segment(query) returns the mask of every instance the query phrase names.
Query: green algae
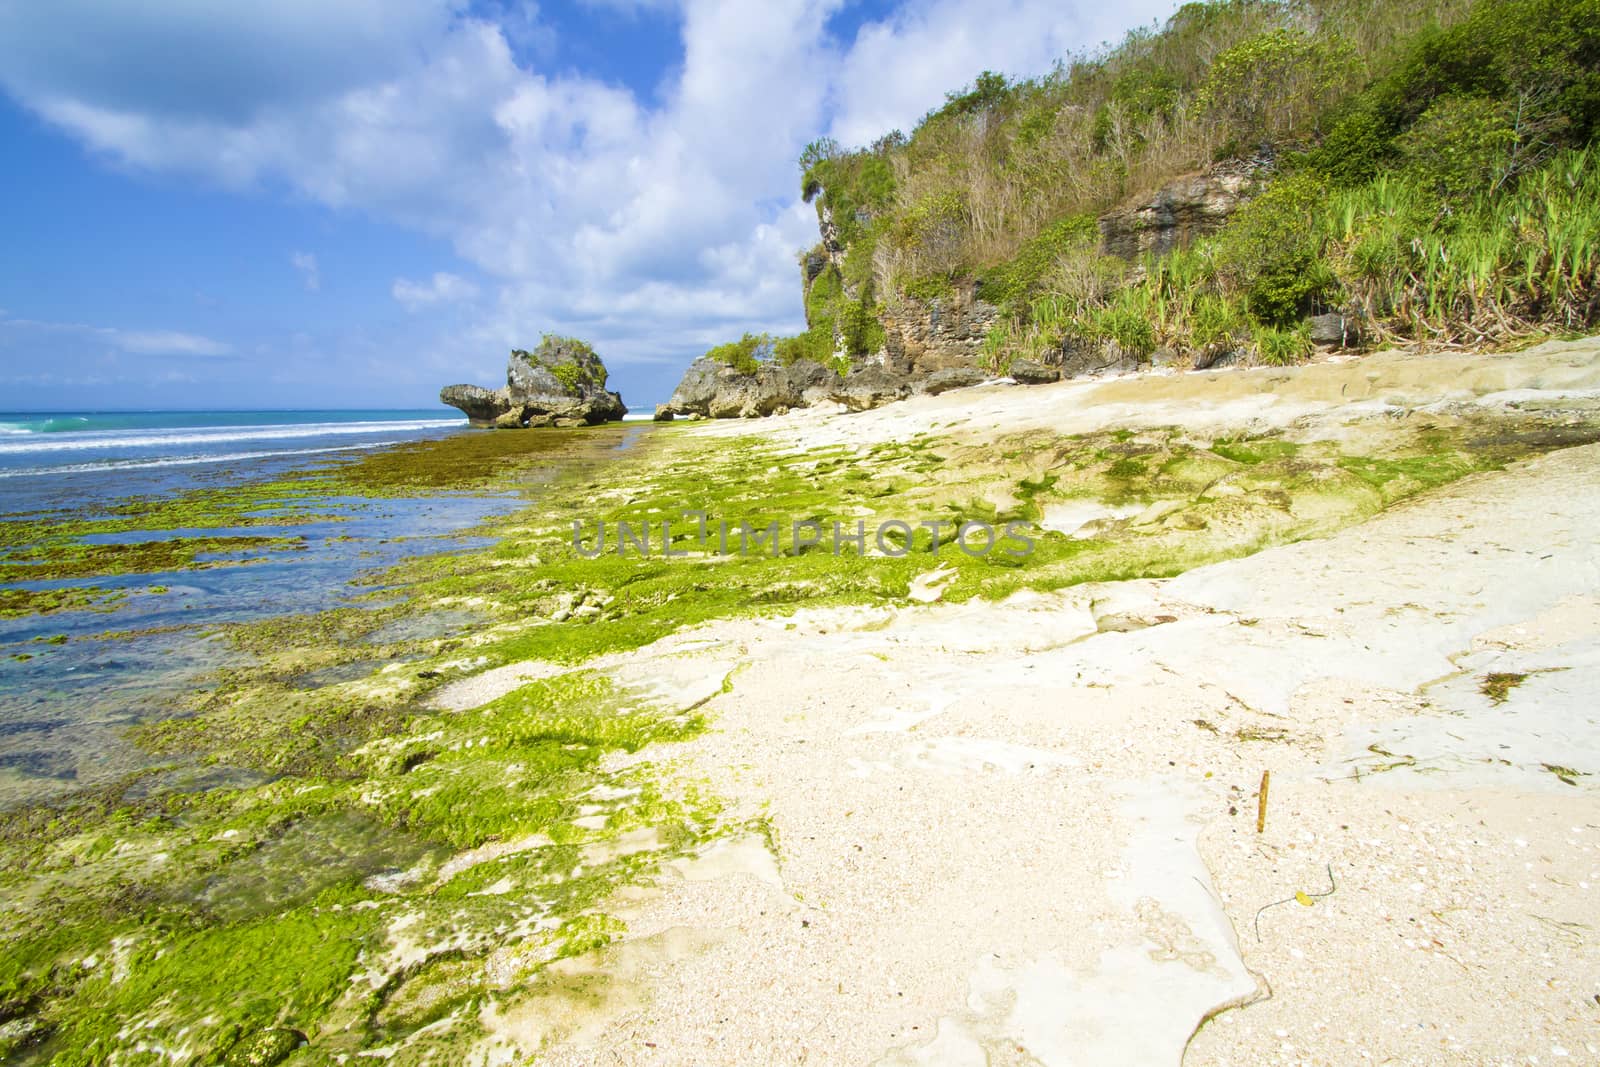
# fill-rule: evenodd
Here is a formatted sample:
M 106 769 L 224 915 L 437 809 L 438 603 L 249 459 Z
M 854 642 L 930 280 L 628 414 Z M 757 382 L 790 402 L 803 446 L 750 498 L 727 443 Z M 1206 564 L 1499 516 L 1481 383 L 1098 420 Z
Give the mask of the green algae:
M 138 1041 L 180 1050 L 179 1061 L 211 1062 L 304 1035 L 296 1063 L 386 1049 L 405 1061 L 455 1062 L 481 1033 L 484 1012 L 553 987 L 552 964 L 584 955 L 622 934 L 606 903 L 620 886 L 649 882 L 663 862 L 730 831 L 715 797 L 659 760 L 706 728 L 705 710 L 661 706 L 591 670 L 572 669 L 465 712 L 432 712 L 422 702 L 439 685 L 493 666 L 533 659 L 575 667 L 703 622 L 786 614 L 801 605 L 903 605 L 914 578 L 941 565 L 954 570 L 946 601 L 1159 575 L 1334 531 L 1410 496 L 1524 455 L 1538 435 L 1478 449 L 1483 427 L 1451 425 L 1385 436 L 1381 455 L 1346 455 L 1339 442 L 1299 442 L 1267 434 L 1241 441 L 1193 442 L 1177 429 L 1066 436 L 1036 430 L 980 444 L 919 438 L 860 449 L 838 446 L 794 454 L 753 439 L 650 432 L 622 464 L 604 465 L 591 450 L 620 434 L 485 434 L 410 446 L 235 494 L 215 491 L 167 510 L 188 529 L 239 527 L 251 508 L 282 526 L 285 514 L 322 515 L 321 494 L 535 488 L 535 505 L 478 527 L 494 544 L 455 555 L 413 558 L 371 576 L 372 598 L 334 611 L 223 628 L 240 661 L 187 701 L 179 717 L 139 726 L 132 735 L 161 765 L 60 804 L 0 813 L 0 932 L 14 948 L 0 965 L 0 1022 L 28 1020 L 38 1059 L 91 1063 Z M 1054 504 L 1139 504 L 1140 514 L 1103 520 L 1082 538 L 1031 527 L 1031 553 L 968 555 L 922 530 L 880 546 L 721 553 L 692 527 L 777 520 L 1038 523 Z M 579 553 L 572 529 L 601 522 L 674 522 L 674 557 Z M 245 779 L 245 784 L 185 792 L 152 787 L 173 769 L 198 764 Z M 468 626 L 427 624 L 462 610 L 481 622 Z
M 474 1004 L 532 981 L 549 962 L 590 952 L 623 929 L 602 907 L 617 885 L 647 881 L 663 860 L 696 847 L 720 832 L 716 801 L 648 763 L 606 770 L 604 756 L 693 737 L 704 725 L 696 713 L 655 705 L 591 672 L 539 681 L 473 711 L 444 715 L 413 713 L 404 725 L 348 752 L 342 777 L 285 776 L 257 787 L 157 797 L 132 805 L 105 798 L 98 811 L 63 812 L 59 821 L 9 812 L 0 834 L 8 906 L 0 927 L 11 947 L 0 967 L 0 1012 L 39 1019 L 48 1029 L 39 1054 L 59 1063 L 94 1063 L 140 1043 L 167 1048 L 176 1062 L 210 1062 L 273 1028 L 304 1034 L 310 1049 L 332 1054 L 383 1045 L 448 1016 L 462 1041 L 478 1033 Z
M 1505 703 L 1513 689 L 1521 685 L 1527 678 L 1527 673 L 1492 672 L 1485 675 L 1480 686 L 1480 692 L 1496 705 Z
M 254 561 L 249 558 L 222 559 L 214 557 L 227 553 L 263 558 L 256 554 L 305 550 L 305 541 L 297 537 L 203 536 L 105 544 L 89 544 L 52 539 L 17 548 L 0 556 L 0 582 L 57 580 L 202 569 Z

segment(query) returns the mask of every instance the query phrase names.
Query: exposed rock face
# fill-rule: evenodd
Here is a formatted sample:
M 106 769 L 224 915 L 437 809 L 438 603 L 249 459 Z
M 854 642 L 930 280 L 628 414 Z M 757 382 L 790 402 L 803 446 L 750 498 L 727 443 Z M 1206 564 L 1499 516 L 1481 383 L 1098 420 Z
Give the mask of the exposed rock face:
M 843 380 L 835 379 L 836 385 L 829 394 L 830 399 L 842 403 L 852 411 L 867 410 L 895 400 L 903 399 L 913 393 L 913 385 L 910 379 L 879 366 L 869 365 L 852 370 Z
M 999 308 L 978 298 L 972 285 L 958 289 L 951 297 L 926 300 L 904 297 L 898 305 L 885 309 L 881 318 L 886 337 L 884 368 L 892 372 L 917 379 L 945 369 L 978 367 L 984 337 L 998 319 Z
M 817 363 L 800 361 L 787 365 L 763 363 L 754 374 L 742 373 L 711 357 L 703 357 L 691 364 L 667 404 L 658 409 L 656 417 L 698 415 L 719 418 L 764 416 L 814 404 L 828 399 L 839 378 L 833 371 Z
M 991 377 L 976 367 L 953 367 L 936 371 L 918 383 L 918 391 L 928 395 L 936 395 L 954 389 L 973 386 L 981 383 Z
M 1008 376 L 1020 384 L 1045 384 L 1060 380 L 1062 373 L 1060 366 L 1052 365 L 1038 361 L 1026 359 L 1013 360 L 1007 372 Z
M 473 426 L 503 428 L 535 426 L 573 426 L 619 420 L 628 411 L 619 394 L 606 390 L 607 372 L 602 361 L 587 344 L 574 339 L 546 336 L 535 351 L 513 350 L 507 364 L 507 385 L 494 391 L 475 385 L 452 385 L 441 390 L 440 402 L 463 410 Z
M 489 426 L 511 407 L 507 388 L 492 390 L 480 386 L 463 384 L 444 387 L 440 393 L 440 401 L 444 404 L 458 408 L 464 412 L 474 426 Z
M 1072 378 L 1124 373 L 1136 371 L 1140 365 L 1137 357 L 1125 351 L 1113 341 L 1084 345 L 1075 344 L 1069 341 L 1063 348 L 1059 375 L 1064 378 Z
M 1217 231 L 1252 194 L 1272 167 L 1271 157 L 1264 156 L 1246 160 L 1233 160 L 1218 164 L 1202 173 L 1185 176 L 1167 184 L 1150 197 L 1108 213 L 1098 220 L 1103 252 L 1132 261 L 1147 253 L 1163 254 L 1188 245 L 1198 237 Z
M 830 400 L 860 411 L 917 394 L 933 394 L 981 383 L 991 376 L 983 358 L 984 340 L 1001 316 L 999 307 L 982 299 L 978 284 L 966 281 L 947 296 L 929 299 L 901 295 L 877 312 L 886 338 L 881 352 L 862 358 L 844 378 L 817 364 L 762 365 L 755 374 L 743 374 L 706 357 L 691 364 L 669 403 L 656 411 L 658 420 L 686 414 L 721 418 L 765 415 Z M 1154 195 L 1102 216 L 1100 224 L 1103 251 L 1132 261 L 1147 253 L 1164 254 L 1218 229 L 1255 191 L 1274 165 L 1270 155 L 1230 161 L 1167 184 Z M 1080 344 L 1070 342 L 1037 358 L 1013 361 L 1008 375 L 1020 384 L 1042 384 L 1063 379 L 1133 372 L 1141 361 L 1114 343 Z M 842 267 L 845 253 L 834 218 L 825 208 L 819 211 L 820 245 L 801 262 L 802 283 L 807 292 L 826 271 Z M 1349 343 L 1348 336 L 1332 337 L 1333 325 L 1313 322 L 1313 337 L 1331 336 L 1325 343 Z M 1220 352 L 1197 356 L 1196 366 L 1224 366 L 1229 354 Z M 1162 353 L 1161 365 L 1176 366 L 1180 362 L 1174 353 Z

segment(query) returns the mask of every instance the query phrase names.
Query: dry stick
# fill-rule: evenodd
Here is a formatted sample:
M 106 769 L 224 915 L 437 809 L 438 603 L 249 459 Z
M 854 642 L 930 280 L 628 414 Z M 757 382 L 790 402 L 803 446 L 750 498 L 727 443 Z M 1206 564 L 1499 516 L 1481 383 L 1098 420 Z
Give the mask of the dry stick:
M 1258 796 L 1258 813 L 1256 830 L 1258 834 L 1263 833 L 1265 829 L 1270 777 L 1270 770 L 1263 770 Z

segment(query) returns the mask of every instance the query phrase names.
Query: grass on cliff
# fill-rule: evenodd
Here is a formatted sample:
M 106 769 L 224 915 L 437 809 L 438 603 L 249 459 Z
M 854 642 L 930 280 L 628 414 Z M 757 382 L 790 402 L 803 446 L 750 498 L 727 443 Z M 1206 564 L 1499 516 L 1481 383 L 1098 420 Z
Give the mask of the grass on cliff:
M 1136 357 L 1162 346 L 1193 357 L 1238 351 L 1265 363 L 1294 363 L 1312 350 L 1300 320 L 1313 312 L 1340 311 L 1361 323 L 1365 340 L 1443 345 L 1504 344 L 1542 333 L 1577 332 L 1600 321 L 1600 296 L 1595 289 L 1595 163 L 1587 151 L 1600 127 L 1600 0 L 1436 0 L 1431 4 L 1215 0 L 1183 6 L 1161 29 L 1138 29 L 1104 55 L 1067 57 L 1050 76 L 1014 82 L 988 72 L 922 120 L 909 136 L 893 132 L 861 150 L 818 141 L 801 157 L 802 187 L 836 228 L 845 250 L 840 298 L 876 302 L 939 295 L 965 278 L 1007 314 L 986 349 L 993 367 L 1067 345 L 1114 343 Z M 1267 192 L 1212 241 L 1168 260 L 1131 265 L 1100 254 L 1093 219 L 1213 160 L 1253 155 L 1265 147 L 1278 162 Z

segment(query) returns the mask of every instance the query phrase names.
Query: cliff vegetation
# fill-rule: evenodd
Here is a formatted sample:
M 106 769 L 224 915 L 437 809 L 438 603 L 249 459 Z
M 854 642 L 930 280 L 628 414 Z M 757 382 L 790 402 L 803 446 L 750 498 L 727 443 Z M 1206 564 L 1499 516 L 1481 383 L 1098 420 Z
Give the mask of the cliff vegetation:
M 1178 363 L 1203 366 L 1223 357 L 1293 363 L 1313 351 L 1312 317 L 1338 315 L 1337 341 L 1476 346 L 1586 330 L 1600 318 L 1595 272 L 1600 240 L 1600 163 L 1591 147 L 1600 118 L 1600 0 L 1216 0 L 1186 5 L 1161 26 L 1137 30 L 1103 54 L 1066 57 L 1046 76 L 1016 80 L 986 71 L 905 134 L 893 130 L 863 149 L 818 139 L 800 157 L 802 192 L 817 208 L 821 241 L 801 257 L 807 330 L 799 336 L 725 346 L 710 353 L 734 365 L 810 359 L 844 370 L 882 356 L 896 316 L 935 302 L 980 301 L 997 309 L 976 353 L 983 370 L 1003 372 L 1019 359 L 1059 365 L 1065 350 L 1113 345 L 1131 363 L 1164 351 Z M 1142 232 L 1185 178 L 1199 182 L 1216 209 L 1165 241 Z

